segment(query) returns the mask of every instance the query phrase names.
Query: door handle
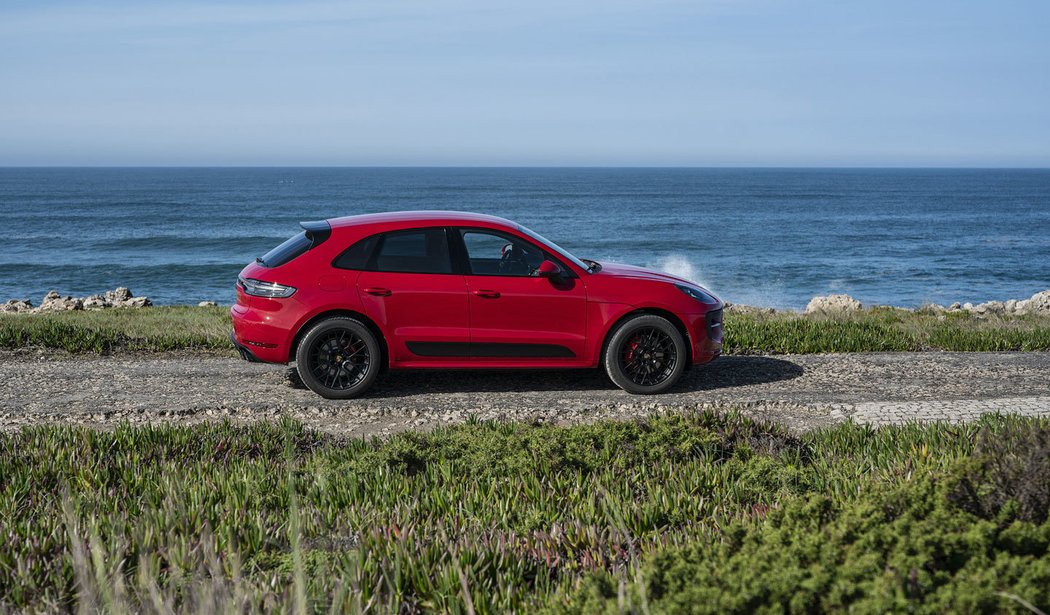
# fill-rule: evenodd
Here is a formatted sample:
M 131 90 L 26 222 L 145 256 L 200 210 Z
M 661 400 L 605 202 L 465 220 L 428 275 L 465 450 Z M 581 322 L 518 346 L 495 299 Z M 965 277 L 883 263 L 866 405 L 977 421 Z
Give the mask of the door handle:
M 363 292 L 372 295 L 384 297 L 392 294 L 391 290 L 385 288 L 373 287 L 363 289 Z
M 501 294 L 497 291 L 491 290 L 476 290 L 472 292 L 476 296 L 483 298 L 499 298 Z

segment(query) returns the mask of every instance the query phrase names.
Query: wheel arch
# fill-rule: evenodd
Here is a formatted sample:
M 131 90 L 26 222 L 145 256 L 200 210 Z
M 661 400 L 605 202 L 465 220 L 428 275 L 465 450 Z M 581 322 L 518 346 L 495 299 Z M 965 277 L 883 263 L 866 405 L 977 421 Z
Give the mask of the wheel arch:
M 599 364 L 604 358 L 609 343 L 613 334 L 620 325 L 629 318 L 641 315 L 654 315 L 662 317 L 672 323 L 682 336 L 685 341 L 686 351 L 686 369 L 692 367 L 693 362 L 691 337 L 685 324 L 677 315 L 670 311 L 661 308 L 651 307 L 644 307 L 634 309 L 622 315 L 606 328 L 598 357 Z
M 312 316 L 298 327 L 289 348 L 289 362 L 294 362 L 299 344 L 307 331 L 316 323 L 331 317 L 349 317 L 359 321 L 371 331 L 379 344 L 382 356 L 381 361 L 382 371 L 386 371 L 389 366 L 389 352 L 385 338 L 382 331 L 374 321 L 362 313 L 347 309 L 333 309 L 324 311 Z

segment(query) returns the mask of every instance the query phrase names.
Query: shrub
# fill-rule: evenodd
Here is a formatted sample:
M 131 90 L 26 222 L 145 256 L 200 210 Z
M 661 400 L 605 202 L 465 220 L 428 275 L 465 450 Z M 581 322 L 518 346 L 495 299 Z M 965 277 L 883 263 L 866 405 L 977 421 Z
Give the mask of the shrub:
M 1045 521 L 1050 510 L 1050 426 L 1040 424 L 1036 426 L 1012 423 L 1000 429 L 986 428 L 981 431 L 976 450 L 976 458 L 961 476 L 949 497 L 961 508 L 986 519 L 996 519 L 1005 509 L 1010 508 L 1008 517 L 1037 523 Z

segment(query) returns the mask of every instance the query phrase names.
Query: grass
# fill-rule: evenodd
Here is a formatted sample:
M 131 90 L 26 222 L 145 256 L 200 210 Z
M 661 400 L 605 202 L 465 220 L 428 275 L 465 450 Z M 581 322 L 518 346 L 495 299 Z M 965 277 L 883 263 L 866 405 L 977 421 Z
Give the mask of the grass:
M 370 441 L 332 439 L 287 421 L 282 424 L 120 427 L 111 433 L 51 425 L 0 436 L 0 610 L 218 611 L 386 611 L 722 612 L 844 610 L 1023 611 L 1011 595 L 1044 609 L 1050 604 L 1050 523 L 1046 522 L 1047 446 L 1050 421 L 997 417 L 969 426 L 915 425 L 877 430 L 849 425 L 800 436 L 736 416 L 697 413 L 568 427 L 476 423 Z
M 792 313 L 764 314 L 726 313 L 726 337 L 724 351 L 728 354 L 798 354 L 840 352 L 951 350 L 956 351 L 1050 351 L 1050 317 L 1025 316 L 976 318 L 967 314 L 940 315 L 883 308 L 877 308 L 844 317 L 810 316 Z M 103 354 L 122 351 L 222 350 L 233 348 L 227 335 L 231 326 L 226 308 L 172 307 L 155 307 L 147 309 L 124 309 L 38 314 L 0 314 L 0 348 L 42 347 Z
M 231 327 L 228 308 L 177 306 L 140 309 L 120 309 L 76 311 L 34 314 L 0 314 L 0 348 L 9 349 L 28 347 L 58 348 L 71 352 L 86 352 L 105 354 L 117 351 L 166 351 L 187 349 L 202 350 L 231 349 L 232 345 L 228 337 Z
M 837 317 L 808 315 L 793 313 L 762 314 L 727 314 L 724 352 L 731 354 L 802 354 L 836 352 L 908 351 L 1050 351 L 1050 316 L 1019 316 L 978 318 L 966 313 L 938 314 L 922 311 L 910 311 L 888 308 L 875 308 L 856 313 Z

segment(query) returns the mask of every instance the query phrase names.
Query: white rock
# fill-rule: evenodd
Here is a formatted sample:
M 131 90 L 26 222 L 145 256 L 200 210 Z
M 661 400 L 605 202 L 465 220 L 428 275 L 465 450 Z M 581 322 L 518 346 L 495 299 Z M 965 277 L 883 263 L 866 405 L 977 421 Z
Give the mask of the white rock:
M 10 313 L 27 312 L 33 311 L 33 307 L 30 301 L 26 300 L 10 300 L 0 306 L 0 312 Z
M 810 314 L 839 314 L 863 310 L 863 306 L 860 302 L 846 294 L 833 294 L 833 295 L 813 297 L 805 309 L 805 313 Z
M 67 296 L 63 297 L 56 291 L 52 290 L 45 296 L 38 311 L 66 311 L 79 310 L 83 309 L 83 299 Z
M 83 299 L 83 305 L 84 309 L 103 309 L 110 306 L 102 295 L 92 295 Z
M 214 307 L 218 304 L 214 301 L 206 300 L 198 303 L 198 307 Z
M 153 304 L 147 297 L 143 296 L 141 297 L 133 297 L 121 303 L 118 307 L 127 307 L 138 308 L 149 307 Z
M 116 305 L 132 299 L 133 296 L 130 290 L 126 287 L 119 287 L 113 291 L 109 291 L 105 292 L 105 298 L 108 303 Z
M 1050 290 L 1044 290 L 1034 295 L 1026 301 L 1025 311 L 1030 314 L 1041 315 L 1050 315 Z

